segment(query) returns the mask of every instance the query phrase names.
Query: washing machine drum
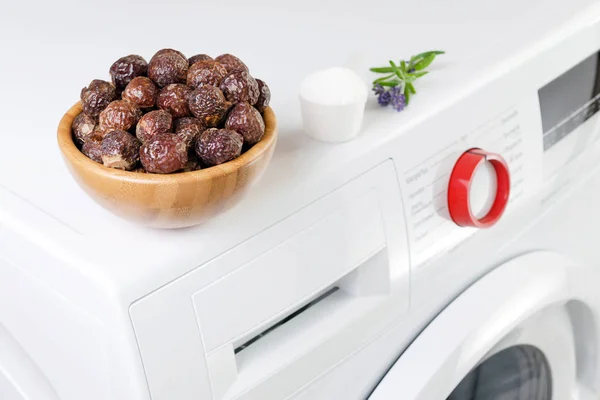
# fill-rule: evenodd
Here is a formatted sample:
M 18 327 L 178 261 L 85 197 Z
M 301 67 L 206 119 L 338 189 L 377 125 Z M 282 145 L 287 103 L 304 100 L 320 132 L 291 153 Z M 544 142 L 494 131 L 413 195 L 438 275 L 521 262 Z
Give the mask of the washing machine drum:
M 532 345 L 517 345 L 501 351 L 483 362 L 468 374 L 453 391 L 447 399 L 454 400 L 552 400 L 552 388 L 551 371 L 547 360 L 542 351 Z
M 536 252 L 518 257 L 498 267 L 471 286 L 440 313 L 402 354 L 370 396 L 370 400 L 564 400 L 590 400 L 599 398 L 599 335 L 600 297 L 596 288 L 591 282 L 600 282 L 599 272 L 593 268 L 579 265 L 558 254 L 547 252 Z

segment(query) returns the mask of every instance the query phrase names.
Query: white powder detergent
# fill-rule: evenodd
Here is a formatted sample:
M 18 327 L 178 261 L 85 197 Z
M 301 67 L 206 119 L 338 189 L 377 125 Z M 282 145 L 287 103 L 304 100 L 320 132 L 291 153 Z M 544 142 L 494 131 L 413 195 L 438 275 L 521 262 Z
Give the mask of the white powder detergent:
M 300 88 L 300 102 L 305 134 L 319 140 L 329 142 L 344 142 L 352 139 L 360 132 L 368 93 L 367 87 L 361 78 L 351 69 L 340 67 L 335 67 L 315 72 L 304 79 Z

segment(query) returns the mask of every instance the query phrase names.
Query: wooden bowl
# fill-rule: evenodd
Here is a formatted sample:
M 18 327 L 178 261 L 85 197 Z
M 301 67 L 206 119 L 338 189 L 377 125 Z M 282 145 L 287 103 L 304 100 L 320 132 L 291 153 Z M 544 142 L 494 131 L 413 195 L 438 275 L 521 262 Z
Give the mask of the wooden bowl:
M 64 161 L 76 181 L 88 195 L 103 207 L 118 216 L 139 224 L 156 228 L 181 228 L 200 224 L 212 217 L 221 213 L 239 202 L 250 186 L 260 178 L 270 162 L 276 144 L 277 136 L 276 116 L 269 106 L 264 112 L 266 131 L 261 141 L 237 158 L 229 162 L 202 170 L 161 175 L 157 174 L 122 171 L 106 167 L 89 159 L 76 146 L 73 139 L 71 126 L 74 118 L 83 110 L 79 101 L 62 117 L 58 129 L 58 142 Z

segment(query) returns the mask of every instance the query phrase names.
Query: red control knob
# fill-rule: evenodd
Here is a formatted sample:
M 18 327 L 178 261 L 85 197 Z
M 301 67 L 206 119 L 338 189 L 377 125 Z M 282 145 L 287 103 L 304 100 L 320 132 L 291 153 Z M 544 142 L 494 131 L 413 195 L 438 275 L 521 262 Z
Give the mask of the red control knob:
M 455 223 L 460 226 L 468 226 L 482 228 L 487 228 L 493 226 L 500 218 L 504 212 L 508 203 L 510 191 L 510 175 L 506 161 L 499 154 L 489 153 L 477 148 L 473 148 L 462 154 L 456 163 L 451 174 L 448 189 L 448 205 L 450 216 Z M 487 162 L 490 163 L 495 171 L 497 183 L 495 196 L 490 209 L 486 215 L 478 219 L 472 211 L 470 200 L 471 185 L 477 169 Z

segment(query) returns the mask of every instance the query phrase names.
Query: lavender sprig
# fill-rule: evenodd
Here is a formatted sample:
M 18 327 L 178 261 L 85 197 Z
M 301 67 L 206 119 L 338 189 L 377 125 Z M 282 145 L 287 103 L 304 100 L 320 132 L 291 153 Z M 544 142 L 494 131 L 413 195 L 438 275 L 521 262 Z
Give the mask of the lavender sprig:
M 409 61 L 401 60 L 399 64 L 389 61 L 390 66 L 370 68 L 370 71 L 377 73 L 387 75 L 373 80 L 373 91 L 378 97 L 378 103 L 382 106 L 386 106 L 390 105 L 397 111 L 402 111 L 409 103 L 411 95 L 417 94 L 413 82 L 429 72 L 423 70 L 432 63 L 437 55 L 444 54 L 444 51 L 429 51 L 412 56 Z

